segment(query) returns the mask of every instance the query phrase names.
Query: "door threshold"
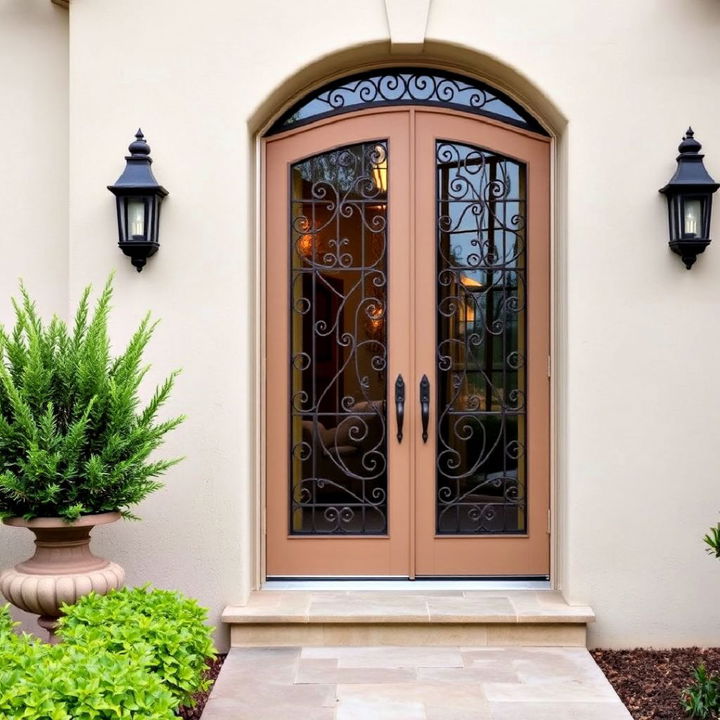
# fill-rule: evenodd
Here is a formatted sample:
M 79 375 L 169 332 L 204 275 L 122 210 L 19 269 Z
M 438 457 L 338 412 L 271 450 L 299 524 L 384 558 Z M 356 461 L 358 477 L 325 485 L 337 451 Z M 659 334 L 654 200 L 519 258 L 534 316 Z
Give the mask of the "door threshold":
M 439 590 L 552 590 L 550 581 L 545 577 L 538 577 L 450 578 L 419 578 L 415 580 L 399 577 L 365 578 L 351 577 L 318 578 L 298 577 L 269 578 L 261 586 L 261 590 L 292 591 L 413 591 L 417 592 Z

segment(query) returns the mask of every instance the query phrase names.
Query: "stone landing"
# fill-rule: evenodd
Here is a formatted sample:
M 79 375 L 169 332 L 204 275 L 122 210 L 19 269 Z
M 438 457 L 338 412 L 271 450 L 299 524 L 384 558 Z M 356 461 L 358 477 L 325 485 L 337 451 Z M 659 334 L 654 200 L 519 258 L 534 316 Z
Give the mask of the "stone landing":
M 231 626 L 231 647 L 404 646 L 504 646 L 539 646 L 586 647 L 586 625 L 595 619 L 590 607 L 569 605 L 559 592 L 547 590 L 397 591 L 350 591 L 346 592 L 283 590 L 263 590 L 252 593 L 246 606 L 225 608 L 222 620 Z
M 229 653 L 201 720 L 402 720 L 631 720 L 631 717 L 585 648 L 420 646 L 386 647 L 300 647 L 234 648 Z

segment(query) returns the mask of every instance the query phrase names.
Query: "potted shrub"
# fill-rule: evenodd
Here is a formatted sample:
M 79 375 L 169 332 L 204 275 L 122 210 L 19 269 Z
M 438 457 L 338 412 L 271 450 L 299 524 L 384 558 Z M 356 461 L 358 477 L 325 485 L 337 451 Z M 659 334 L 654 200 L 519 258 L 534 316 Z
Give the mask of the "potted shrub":
M 23 285 L 20 300 L 13 300 L 16 324 L 10 330 L 0 326 L 0 517 L 6 525 L 28 528 L 36 535 L 36 555 L 0 575 L 0 592 L 17 607 L 40 615 L 39 625 L 52 630 L 63 603 L 71 604 L 92 590 L 101 595 L 124 584 L 124 571 L 116 564 L 92 555 L 89 545 L 92 527 L 133 516 L 129 509 L 162 485 L 156 478 L 180 460 L 149 459 L 166 434 L 184 420 L 183 416 L 159 422 L 156 415 L 169 396 L 178 371 L 171 373 L 142 408 L 138 389 L 147 370 L 141 358 L 156 325 L 147 314 L 120 356 L 112 357 L 108 331 L 108 317 L 112 295 L 112 275 L 90 313 L 90 286 L 83 291 L 71 328 L 56 316 L 45 325 Z

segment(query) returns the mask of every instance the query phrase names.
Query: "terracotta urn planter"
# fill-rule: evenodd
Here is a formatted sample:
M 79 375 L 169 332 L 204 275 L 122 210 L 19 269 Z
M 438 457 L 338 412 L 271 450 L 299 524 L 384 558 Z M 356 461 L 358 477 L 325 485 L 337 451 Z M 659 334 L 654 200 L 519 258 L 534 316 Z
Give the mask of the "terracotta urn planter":
M 114 522 L 120 518 L 120 513 L 111 512 L 94 515 L 86 515 L 69 524 L 59 517 L 35 518 L 29 521 L 16 517 L 3 519 L 6 525 L 30 529 L 35 535 L 36 552 L 31 558 L 0 574 L 0 591 L 9 602 L 21 609 L 39 615 L 38 624 L 53 634 L 62 603 L 71 604 L 92 590 L 101 595 L 124 584 L 125 571 L 117 564 L 96 556 L 90 550 L 90 533 L 95 526 Z

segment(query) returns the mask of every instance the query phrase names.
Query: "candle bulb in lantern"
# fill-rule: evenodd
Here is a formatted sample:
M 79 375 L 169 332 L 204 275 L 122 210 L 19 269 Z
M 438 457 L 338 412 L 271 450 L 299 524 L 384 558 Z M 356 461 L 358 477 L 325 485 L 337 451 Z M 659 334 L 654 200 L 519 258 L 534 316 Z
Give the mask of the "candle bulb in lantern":
M 699 200 L 686 200 L 684 204 L 684 224 L 683 231 L 685 236 L 697 236 L 700 226 L 701 204 Z
M 133 237 L 142 237 L 145 233 L 145 203 L 141 200 L 130 200 L 128 203 L 128 215 L 129 235 Z

